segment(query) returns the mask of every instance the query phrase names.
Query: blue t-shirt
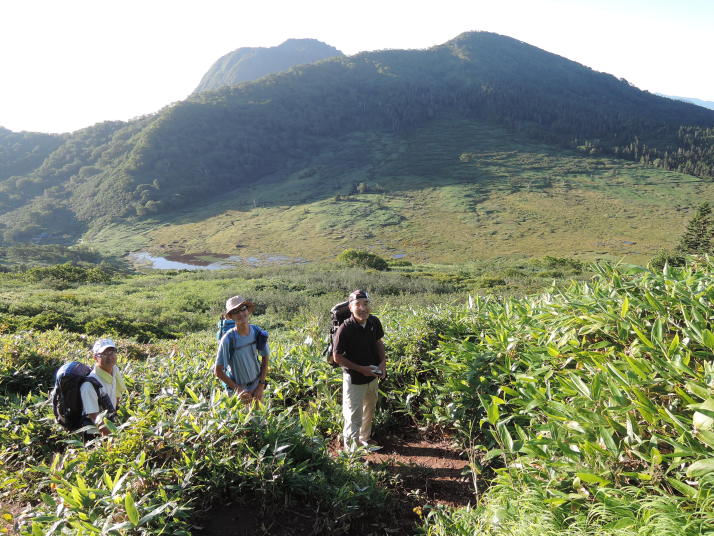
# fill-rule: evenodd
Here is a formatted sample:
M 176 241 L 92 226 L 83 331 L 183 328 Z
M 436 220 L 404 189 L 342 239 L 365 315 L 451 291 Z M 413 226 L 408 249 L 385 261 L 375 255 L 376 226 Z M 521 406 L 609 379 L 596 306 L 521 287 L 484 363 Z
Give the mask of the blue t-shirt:
M 269 357 L 269 348 L 266 340 L 262 348 L 257 348 L 257 327 L 250 324 L 250 333 L 246 336 L 242 336 L 234 328 L 224 334 L 219 343 L 215 363 L 222 366 L 229 377 L 239 385 L 246 385 L 258 378 L 260 371 L 260 366 L 258 360 L 258 354 Z

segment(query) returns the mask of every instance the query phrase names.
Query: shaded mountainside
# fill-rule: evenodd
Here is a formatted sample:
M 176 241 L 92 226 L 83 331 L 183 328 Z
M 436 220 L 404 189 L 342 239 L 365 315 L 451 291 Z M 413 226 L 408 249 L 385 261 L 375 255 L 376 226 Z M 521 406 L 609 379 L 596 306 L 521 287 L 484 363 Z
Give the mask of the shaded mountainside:
M 64 233 L 73 236 L 87 228 L 113 220 L 160 215 L 195 207 L 237 188 L 277 179 L 303 168 L 328 142 L 357 133 L 404 136 L 435 121 L 468 121 L 497 125 L 532 140 L 578 149 L 588 154 L 608 154 L 705 177 L 714 176 L 714 111 L 643 92 L 626 82 L 510 38 L 486 32 L 466 33 L 445 44 L 426 50 L 397 50 L 370 52 L 301 66 L 248 83 L 199 94 L 133 123 L 105 123 L 73 134 L 32 173 L 0 182 L 0 191 L 11 191 L 20 197 L 3 205 L 0 231 L 8 242 Z M 365 163 L 351 158 L 332 175 L 347 177 Z M 429 169 L 430 175 L 439 177 L 440 169 Z M 366 151 L 355 146 L 355 154 Z
M 257 79 L 270 74 L 288 70 L 297 65 L 306 64 L 337 56 L 343 55 L 338 49 L 314 39 L 290 39 L 275 47 L 248 47 L 240 48 L 220 58 L 203 77 L 194 93 L 214 90 Z
M 4 128 L 0 127 L 0 181 L 12 176 L 20 176 L 30 173 L 41 165 L 48 155 L 63 143 L 64 137 L 60 135 L 26 132 L 16 133 Z

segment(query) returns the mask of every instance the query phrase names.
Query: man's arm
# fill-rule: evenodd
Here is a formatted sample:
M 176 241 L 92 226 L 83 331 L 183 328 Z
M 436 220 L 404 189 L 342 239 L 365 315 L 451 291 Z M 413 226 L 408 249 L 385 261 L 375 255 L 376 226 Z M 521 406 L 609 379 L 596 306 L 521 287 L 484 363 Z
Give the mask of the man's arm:
M 267 375 L 269 359 L 269 355 L 261 355 L 261 364 L 259 376 L 258 378 L 259 382 L 253 394 L 253 398 L 257 400 L 262 400 L 264 389 L 265 391 L 265 383 Z
M 378 339 L 376 342 L 377 351 L 380 361 L 379 366 L 380 370 L 384 373 L 386 365 L 386 352 L 384 344 L 382 339 Z
M 85 381 L 80 388 L 80 395 L 82 400 L 83 408 L 87 411 L 86 416 L 97 427 L 101 434 L 105 436 L 110 434 L 110 430 L 105 426 L 103 422 L 96 422 L 100 414 L 98 396 L 94 386 L 90 381 Z
M 96 412 L 97 413 L 89 413 L 85 415 L 95 424 L 99 431 L 102 435 L 106 436 L 110 434 L 110 430 L 105 426 L 103 422 L 97 423 L 97 419 L 100 413 Z
M 369 366 L 365 366 L 359 365 L 354 363 L 348 359 L 342 354 L 335 352 L 333 355 L 334 361 L 339 365 L 355 371 L 365 376 L 379 377 L 373 372 Z
M 215 364 L 214 369 L 215 376 L 225 383 L 230 388 L 237 391 L 242 388 L 241 386 L 234 381 L 226 374 L 225 369 L 223 365 Z
M 214 367 L 214 371 L 215 375 L 237 394 L 241 400 L 246 401 L 250 401 L 254 396 L 249 392 L 244 390 L 244 386 L 237 383 L 230 378 L 225 372 L 223 365 L 216 364 Z

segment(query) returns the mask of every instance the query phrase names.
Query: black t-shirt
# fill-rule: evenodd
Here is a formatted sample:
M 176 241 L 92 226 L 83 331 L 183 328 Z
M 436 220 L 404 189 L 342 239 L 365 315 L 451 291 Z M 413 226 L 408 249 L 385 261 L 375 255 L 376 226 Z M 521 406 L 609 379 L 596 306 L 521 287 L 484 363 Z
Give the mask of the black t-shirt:
M 384 332 L 380 321 L 376 316 L 370 315 L 367 320 L 364 329 L 352 315 L 338 329 L 334 337 L 334 343 L 335 353 L 341 354 L 354 363 L 362 366 L 379 365 L 380 359 L 377 349 L 377 341 L 384 337 Z M 371 382 L 376 377 L 365 376 L 355 370 L 345 369 L 349 373 L 354 384 L 365 384 Z

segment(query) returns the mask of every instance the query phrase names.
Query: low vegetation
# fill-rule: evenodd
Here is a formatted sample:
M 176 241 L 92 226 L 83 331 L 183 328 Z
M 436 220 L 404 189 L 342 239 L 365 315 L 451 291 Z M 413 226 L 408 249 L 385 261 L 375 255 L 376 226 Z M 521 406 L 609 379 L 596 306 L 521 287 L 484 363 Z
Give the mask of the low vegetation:
M 226 274 L 186 273 L 116 276 L 109 282 L 80 282 L 71 290 L 89 303 L 125 299 L 122 311 L 143 310 L 152 295 L 158 307 L 173 313 L 180 302 L 193 311 L 190 323 L 174 314 L 156 317 L 178 338 L 153 338 L 149 343 L 121 335 L 121 360 L 130 394 L 120 409 L 120 424 L 111 438 L 85 447 L 54 424 L 46 394 L 57 364 L 86 356 L 92 336 L 64 329 L 8 331 L 0 336 L 0 504 L 6 509 L 5 529 L 16 523 L 22 534 L 191 534 L 213 507 L 231 502 L 253 505 L 256 515 L 275 507 L 320 513 L 309 520 L 315 534 L 395 528 L 389 479 L 355 457 L 330 455 L 328 447 L 340 430 L 339 377 L 321 356 L 328 304 L 356 285 L 371 289 L 385 327 L 390 373 L 383 383 L 376 432 L 395 433 L 410 425 L 453 438 L 468 455 L 474 502 L 467 509 L 424 505 L 416 510 L 414 531 L 425 535 L 482 534 L 605 535 L 714 534 L 710 518 L 714 505 L 714 335 L 709 317 L 714 286 L 714 262 L 699 258 L 683 267 L 654 270 L 630 265 L 593 265 L 590 279 L 559 284 L 527 297 L 477 293 L 478 267 L 447 271 L 437 267 L 397 266 L 392 271 L 263 269 Z M 265 406 L 249 411 L 224 394 L 210 372 L 215 343 L 210 325 L 222 297 L 237 290 L 260 297 L 255 321 L 271 329 L 271 383 Z M 503 281 L 547 270 L 582 278 L 584 266 L 569 259 L 546 258 L 500 268 Z M 25 295 L 50 303 L 54 291 L 19 274 L 4 274 L 13 301 Z

